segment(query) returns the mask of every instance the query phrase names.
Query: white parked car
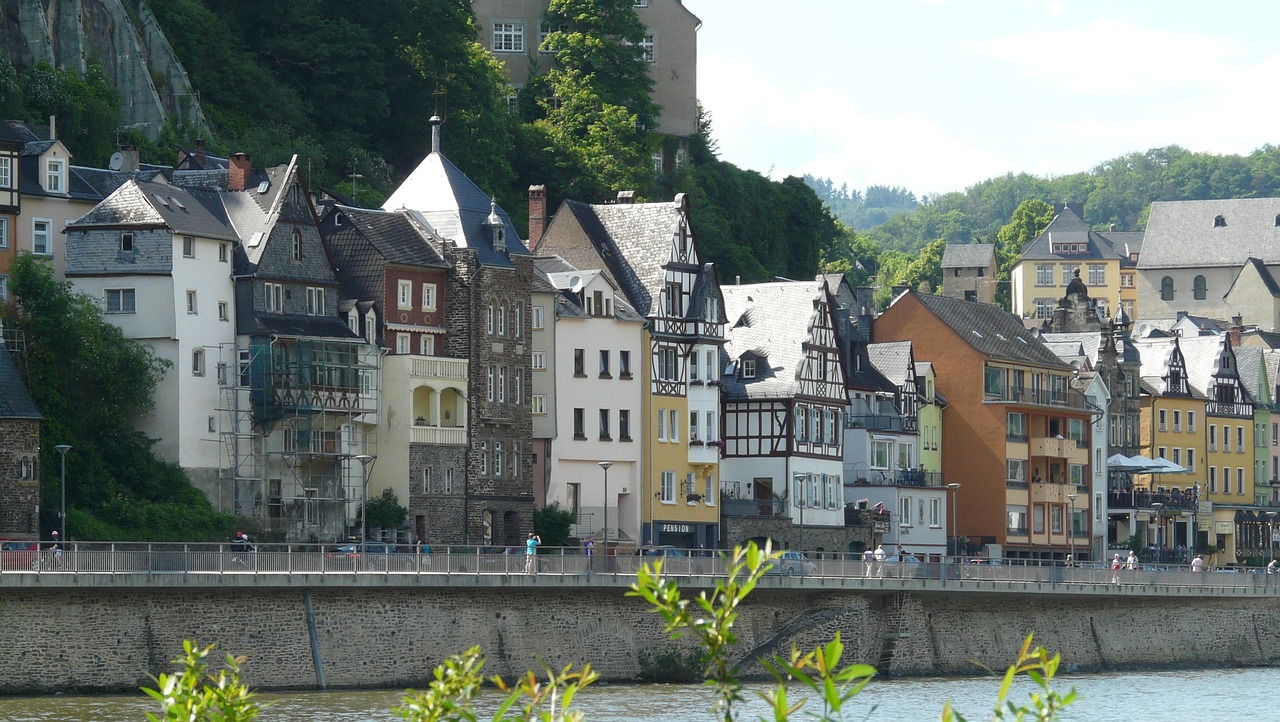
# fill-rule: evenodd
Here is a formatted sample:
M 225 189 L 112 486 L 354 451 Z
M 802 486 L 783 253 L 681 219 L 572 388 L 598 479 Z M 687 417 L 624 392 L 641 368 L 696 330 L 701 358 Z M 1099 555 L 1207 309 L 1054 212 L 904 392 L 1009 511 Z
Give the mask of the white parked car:
M 815 563 L 807 558 L 803 553 L 794 551 L 783 551 L 780 558 L 775 562 L 771 562 L 765 573 L 770 574 L 779 574 L 787 576 L 806 576 L 816 573 L 817 567 Z

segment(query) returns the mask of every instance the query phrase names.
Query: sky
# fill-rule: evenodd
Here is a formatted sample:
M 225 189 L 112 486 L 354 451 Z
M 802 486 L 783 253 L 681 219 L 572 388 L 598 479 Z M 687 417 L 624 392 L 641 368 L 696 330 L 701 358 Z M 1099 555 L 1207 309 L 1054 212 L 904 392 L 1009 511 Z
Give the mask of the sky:
M 807 173 L 858 189 L 871 185 L 903 186 L 920 196 L 960 190 L 988 178 L 1012 172 L 1056 176 L 1083 171 L 1122 154 L 1175 144 L 1194 151 L 1245 154 L 1267 143 L 1280 143 L 1280 2 L 1077 0 L 1055 2 L 1024 0 L 682 0 L 703 23 L 698 33 L 698 96 L 709 115 L 721 159 L 777 179 Z

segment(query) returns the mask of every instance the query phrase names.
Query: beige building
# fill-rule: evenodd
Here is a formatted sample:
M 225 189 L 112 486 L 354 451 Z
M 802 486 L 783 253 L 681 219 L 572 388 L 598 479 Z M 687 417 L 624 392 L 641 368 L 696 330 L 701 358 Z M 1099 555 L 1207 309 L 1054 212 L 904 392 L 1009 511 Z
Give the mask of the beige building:
M 1139 304 L 1135 284 L 1136 268 L 1143 244 L 1143 234 L 1139 232 L 1094 231 L 1082 219 L 1080 207 L 1065 203 L 1059 207 L 1053 220 L 1045 230 L 1025 247 L 1010 273 L 1012 313 L 1026 319 L 1048 320 L 1077 272 L 1090 291 L 1090 296 L 1100 316 L 1109 317 L 1116 313 L 1117 300 L 1129 318 L 1136 318 Z
M 635 11 L 649 30 L 642 48 L 651 66 L 650 75 L 654 80 L 653 99 L 661 108 L 658 130 L 667 135 L 683 137 L 692 136 L 696 130 L 697 112 L 696 107 L 697 31 L 702 22 L 678 0 L 635 0 Z M 553 62 L 551 54 L 540 49 L 543 40 L 551 30 L 543 20 L 550 0 L 471 0 L 481 44 L 504 64 L 510 84 L 518 91 L 524 88 L 529 76 L 547 71 Z
M 941 264 L 943 274 L 942 287 L 942 295 L 950 298 L 994 304 L 998 270 L 994 244 L 946 244 Z

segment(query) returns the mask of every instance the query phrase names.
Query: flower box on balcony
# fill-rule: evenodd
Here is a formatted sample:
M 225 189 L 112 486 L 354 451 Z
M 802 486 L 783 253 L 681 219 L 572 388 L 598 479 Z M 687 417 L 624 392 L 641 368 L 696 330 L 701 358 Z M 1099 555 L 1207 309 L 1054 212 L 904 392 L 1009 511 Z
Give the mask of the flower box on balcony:
M 707 386 L 715 387 L 719 387 L 723 386 L 723 381 L 719 379 L 714 379 L 706 382 Z

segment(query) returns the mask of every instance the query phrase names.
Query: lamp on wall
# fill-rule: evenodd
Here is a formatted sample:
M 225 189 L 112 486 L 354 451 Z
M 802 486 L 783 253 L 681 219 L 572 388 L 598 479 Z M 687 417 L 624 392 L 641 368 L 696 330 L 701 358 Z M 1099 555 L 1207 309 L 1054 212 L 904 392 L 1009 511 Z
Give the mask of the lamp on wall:
M 609 504 L 608 481 L 608 471 L 613 462 L 603 461 L 597 464 L 603 469 L 604 485 L 604 512 L 603 535 L 603 546 L 607 554 L 608 544 L 608 508 Z

